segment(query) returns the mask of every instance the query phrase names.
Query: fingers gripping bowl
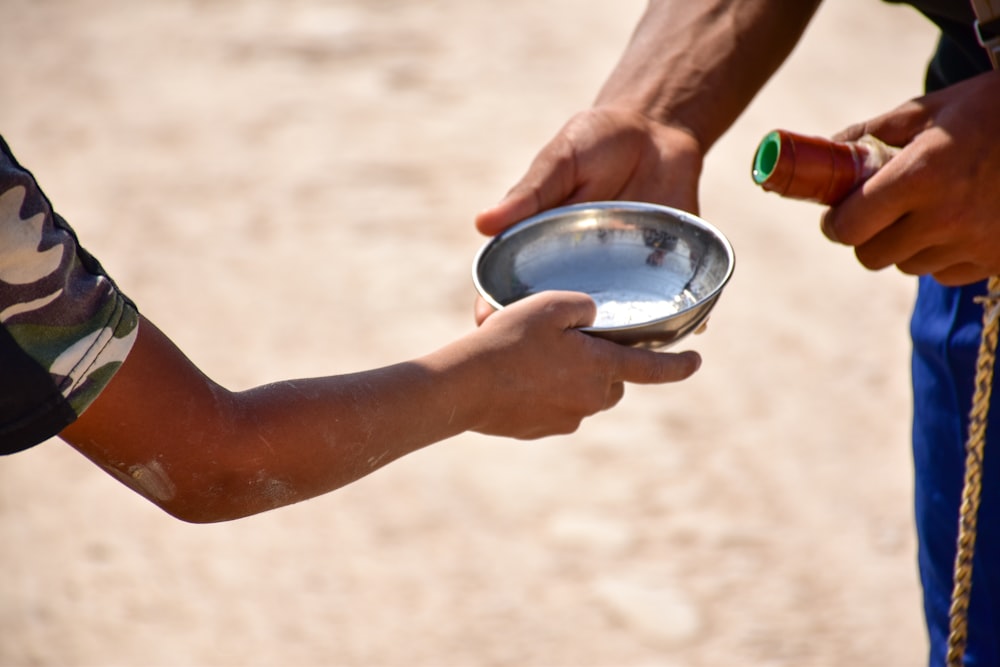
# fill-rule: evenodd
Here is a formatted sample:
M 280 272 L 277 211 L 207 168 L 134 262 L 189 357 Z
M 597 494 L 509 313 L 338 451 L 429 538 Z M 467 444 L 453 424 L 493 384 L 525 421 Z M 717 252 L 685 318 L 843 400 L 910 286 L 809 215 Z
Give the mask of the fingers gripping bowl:
M 731 244 L 721 232 L 707 222 L 681 210 L 645 203 L 613 201 L 573 205 L 549 210 L 518 223 L 487 242 L 477 253 L 473 266 L 473 279 L 477 291 L 496 310 L 534 293 L 550 290 L 580 291 L 592 296 L 597 306 L 597 315 L 593 325 L 580 330 L 626 345 L 656 349 L 676 343 L 705 322 L 733 272 L 735 258 Z

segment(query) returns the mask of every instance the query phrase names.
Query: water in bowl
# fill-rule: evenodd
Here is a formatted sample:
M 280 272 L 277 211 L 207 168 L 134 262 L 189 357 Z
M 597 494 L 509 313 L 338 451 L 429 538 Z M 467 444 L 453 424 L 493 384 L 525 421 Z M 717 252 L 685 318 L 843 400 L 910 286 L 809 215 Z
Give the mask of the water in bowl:
M 690 291 L 685 290 L 671 298 L 665 298 L 661 295 L 644 295 L 633 292 L 615 291 L 598 292 L 590 294 L 597 306 L 597 314 L 593 326 L 602 328 L 634 325 L 669 316 L 695 304 L 697 300 Z

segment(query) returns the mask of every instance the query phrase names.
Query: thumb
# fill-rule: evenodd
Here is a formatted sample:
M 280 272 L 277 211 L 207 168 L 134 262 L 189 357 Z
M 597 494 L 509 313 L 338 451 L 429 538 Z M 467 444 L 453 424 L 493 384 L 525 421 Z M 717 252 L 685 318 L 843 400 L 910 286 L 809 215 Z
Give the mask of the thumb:
M 833 136 L 834 141 L 855 141 L 866 135 L 871 135 L 891 146 L 902 147 L 909 143 L 928 126 L 930 119 L 929 110 L 918 100 L 912 100 L 891 111 L 863 122 L 857 123 L 852 125 Z
M 531 187 L 519 184 L 506 195 L 500 202 L 478 213 L 475 219 L 475 225 L 478 231 L 487 236 L 493 236 L 503 231 L 514 224 L 541 211 L 538 198 L 537 191 Z
M 565 202 L 575 192 L 575 166 L 572 158 L 563 158 L 559 156 L 572 155 L 572 150 L 565 138 L 559 136 L 544 147 L 533 161 L 525 175 L 505 196 L 500 202 L 480 212 L 475 219 L 475 225 L 479 232 L 489 236 L 496 235 L 519 221 Z
M 510 305 L 505 309 L 511 311 L 532 310 L 543 315 L 549 320 L 551 325 L 561 330 L 575 329 L 592 325 L 597 313 L 596 304 L 590 296 L 581 292 L 552 290 L 538 293 L 527 297 Z

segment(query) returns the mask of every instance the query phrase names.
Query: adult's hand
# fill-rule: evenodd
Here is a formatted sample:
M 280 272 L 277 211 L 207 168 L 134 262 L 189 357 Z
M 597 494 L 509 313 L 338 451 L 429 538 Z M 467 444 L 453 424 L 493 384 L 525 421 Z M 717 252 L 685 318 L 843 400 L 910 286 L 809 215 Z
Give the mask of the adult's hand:
M 704 158 L 695 138 L 685 130 L 663 124 L 633 110 L 611 106 L 598 106 L 574 115 L 554 138 L 538 153 L 527 172 L 499 203 L 481 212 L 475 219 L 477 229 L 483 234 L 494 235 L 524 218 L 557 206 L 587 201 L 608 200 L 637 200 L 665 204 L 696 213 L 698 208 L 697 185 Z
M 696 140 L 685 130 L 660 123 L 634 111 L 610 106 L 599 106 L 577 113 L 536 156 L 526 173 L 499 203 L 479 213 L 475 221 L 477 229 L 485 235 L 495 235 L 519 221 L 553 207 L 588 201 L 611 200 L 636 200 L 670 205 L 694 213 L 698 211 L 697 188 L 703 162 L 703 156 Z M 477 297 L 474 308 L 475 322 L 481 325 L 494 311 L 486 301 Z
M 1000 172 L 1000 72 L 990 72 L 934 93 L 912 100 L 881 116 L 851 127 L 834 138 L 851 141 L 868 133 L 903 150 L 841 204 L 828 210 L 822 218 L 822 230 L 829 239 L 854 247 L 857 258 L 867 269 L 878 270 L 894 265 L 905 274 L 932 275 L 942 284 L 955 286 L 972 283 L 1000 272 Z
M 698 185 L 705 155 L 795 47 L 820 0 L 698 0 L 651 0 L 616 66 L 601 89 L 592 108 L 576 114 L 538 154 L 523 177 L 498 204 L 481 212 L 474 222 L 481 233 L 492 236 L 525 218 L 558 205 L 600 200 L 639 200 L 672 206 L 698 214 Z M 477 322 L 483 323 L 492 310 L 480 299 L 475 310 Z

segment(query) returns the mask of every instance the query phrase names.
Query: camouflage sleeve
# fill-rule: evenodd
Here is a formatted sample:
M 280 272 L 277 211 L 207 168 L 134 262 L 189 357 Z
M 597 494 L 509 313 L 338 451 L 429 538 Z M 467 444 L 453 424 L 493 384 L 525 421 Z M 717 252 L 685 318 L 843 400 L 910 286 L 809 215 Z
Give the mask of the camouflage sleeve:
M 17 163 L 0 136 L 0 455 L 25 449 L 55 435 L 77 418 L 104 389 L 129 352 L 137 334 L 138 315 L 134 305 L 121 293 L 96 260 L 80 247 L 72 229 L 53 210 L 31 174 Z

